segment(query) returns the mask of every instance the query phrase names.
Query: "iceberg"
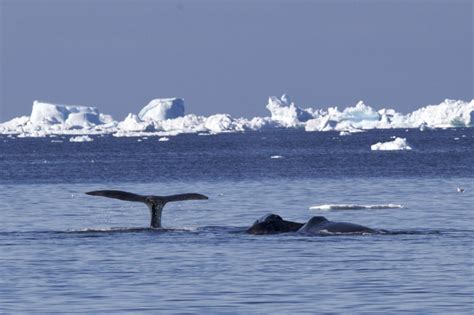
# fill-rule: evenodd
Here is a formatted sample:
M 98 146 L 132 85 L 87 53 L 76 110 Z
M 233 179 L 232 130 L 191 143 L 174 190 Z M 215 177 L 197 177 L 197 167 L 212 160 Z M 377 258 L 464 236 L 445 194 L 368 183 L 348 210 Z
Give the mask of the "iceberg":
M 474 124 L 474 99 L 469 103 L 447 99 L 438 105 L 429 105 L 419 109 L 407 115 L 405 119 L 407 126 L 413 128 L 418 128 L 416 127 L 424 128 L 428 127 L 433 128 L 465 127 L 472 127 Z
M 374 110 L 372 107 L 365 105 L 361 100 L 353 107 L 347 107 L 342 112 L 336 107 L 330 107 L 325 111 L 319 110 L 320 116 L 308 121 L 305 126 L 305 131 L 329 131 L 333 130 L 351 132 L 349 133 L 360 132 L 369 129 L 380 129 L 391 128 L 391 122 L 394 116 L 400 115 L 392 109 L 382 109 L 378 111 Z
M 412 150 L 412 148 L 407 142 L 405 138 L 401 138 L 397 137 L 392 141 L 386 142 L 385 143 L 379 142 L 375 144 L 371 145 L 371 150 L 374 151 L 384 151 L 405 150 Z
M 31 114 L 32 115 L 15 118 L 7 122 L 0 125 L 0 134 L 16 134 L 27 137 L 42 137 L 54 134 L 93 134 L 104 133 L 106 129 L 114 126 L 114 122 L 111 116 L 100 113 L 96 107 L 91 107 L 71 105 L 63 105 L 34 101 Z
M 296 106 L 286 94 L 283 94 L 281 98 L 278 98 L 273 96 L 269 98 L 266 108 L 270 111 L 272 120 L 278 123 L 282 126 L 288 128 L 300 126 L 303 123 L 315 117 L 311 109 L 303 109 Z
M 163 99 L 155 99 L 151 101 L 139 112 L 138 117 L 142 120 L 150 120 L 159 121 L 168 119 L 172 119 L 184 116 L 185 107 L 184 106 L 184 100 L 180 98 L 165 98 Z
M 34 101 L 30 117 L 29 122 L 36 125 L 46 125 L 63 124 L 66 128 L 75 127 L 82 127 L 87 128 L 96 125 L 105 124 L 111 122 L 112 118 L 107 115 L 103 115 L 94 107 L 63 105 L 59 105 Z

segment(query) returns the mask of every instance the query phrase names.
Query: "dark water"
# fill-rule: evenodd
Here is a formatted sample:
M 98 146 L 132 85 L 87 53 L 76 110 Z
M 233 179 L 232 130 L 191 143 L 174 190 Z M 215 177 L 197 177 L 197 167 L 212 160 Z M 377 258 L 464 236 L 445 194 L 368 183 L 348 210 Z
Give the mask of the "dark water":
M 136 138 L 96 137 L 93 143 L 70 143 L 67 138 L 29 138 L 12 140 L 4 137 L 0 144 L 0 182 L 5 183 L 70 183 L 93 182 L 152 182 L 164 180 L 203 180 L 208 181 L 229 180 L 288 179 L 297 179 L 363 177 L 454 177 L 472 177 L 474 173 L 474 132 L 469 129 L 437 130 L 427 132 L 398 130 L 385 130 L 368 132 L 339 137 L 337 133 L 307 133 L 300 130 L 283 130 L 237 134 L 224 134 L 213 136 L 183 135 L 171 138 L 170 142 L 158 142 L 156 137 L 138 142 Z M 416 150 L 409 152 L 371 152 L 370 145 L 379 142 L 391 141 L 391 136 L 405 137 Z M 269 159 L 278 154 L 282 159 Z M 61 139 L 64 143 L 50 143 Z
M 95 137 L 91 143 L 70 143 L 67 138 L 11 139 L 0 135 L 0 313 L 248 313 L 361 313 L 472 314 L 474 285 L 474 131 L 470 129 L 425 131 L 401 130 L 373 131 L 341 137 L 336 133 L 306 133 L 302 131 L 284 130 L 210 136 L 182 135 L 163 143 L 152 137 L 139 142 L 135 138 Z M 287 219 L 304 222 L 314 215 L 322 215 L 331 220 L 352 222 L 396 233 L 379 235 L 312 236 L 296 234 L 253 236 L 242 233 L 254 220 L 268 212 L 277 213 Z M 197 191 L 209 196 L 210 200 L 173 203 L 166 206 L 163 217 L 164 230 L 148 230 L 148 210 L 141 204 L 84 195 L 85 191 L 105 188 L 160 195 Z M 324 204 L 389 204 L 402 204 L 402 209 L 374 209 L 310 211 L 309 206 Z M 370 145 L 380 141 L 389 141 L 391 136 L 405 137 L 415 150 L 408 152 L 370 152 Z M 464 187 L 465 193 L 457 193 L 456 187 Z M 270 159 L 277 154 L 283 158 Z

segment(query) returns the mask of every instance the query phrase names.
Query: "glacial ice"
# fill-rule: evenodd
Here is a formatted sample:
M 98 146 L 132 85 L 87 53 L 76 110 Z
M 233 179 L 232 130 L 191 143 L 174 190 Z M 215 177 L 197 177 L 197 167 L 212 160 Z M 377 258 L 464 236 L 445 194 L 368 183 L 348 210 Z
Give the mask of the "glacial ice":
M 371 150 L 374 151 L 386 151 L 407 150 L 412 150 L 412 148 L 407 142 L 406 138 L 404 138 L 396 137 L 393 141 L 385 142 L 386 143 L 379 142 L 375 144 L 371 145 Z
M 437 105 L 429 105 L 406 115 L 399 113 L 392 109 L 384 109 L 376 110 L 360 101 L 354 106 L 339 110 L 337 106 L 324 109 L 301 108 L 296 105 L 285 93 L 282 97 L 270 97 L 266 106 L 270 113 L 270 117 L 235 118 L 227 114 L 217 114 L 206 117 L 193 114 L 184 115 L 186 107 L 182 98 L 153 99 L 136 114 L 131 113 L 122 121 L 116 121 L 109 115 L 102 114 L 96 107 L 61 105 L 34 101 L 31 116 L 22 116 L 0 124 L 0 134 L 15 135 L 19 137 L 43 137 L 53 135 L 88 135 L 111 134 L 117 137 L 152 136 L 174 136 L 182 133 L 215 134 L 226 132 L 241 132 L 249 130 L 260 130 L 264 128 L 304 128 L 307 132 L 330 131 L 339 131 L 340 136 L 371 129 L 405 128 L 418 128 L 422 130 L 436 128 L 474 127 L 474 100 L 467 102 L 459 100 L 446 100 Z M 380 150 L 378 144 L 374 144 L 374 150 Z M 380 144 L 381 148 L 391 145 Z

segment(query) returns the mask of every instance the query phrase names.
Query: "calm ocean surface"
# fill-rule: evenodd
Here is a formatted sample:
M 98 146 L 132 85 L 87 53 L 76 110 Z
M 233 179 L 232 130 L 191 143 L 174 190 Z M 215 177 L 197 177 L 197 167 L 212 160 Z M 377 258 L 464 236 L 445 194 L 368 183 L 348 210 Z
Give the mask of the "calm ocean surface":
M 301 130 L 278 130 L 209 136 L 181 135 L 163 143 L 154 136 L 139 142 L 136 138 L 95 137 L 92 143 L 69 143 L 68 137 L 15 139 L 0 135 L 0 314 L 31 313 L 147 313 L 292 314 L 301 313 L 340 314 L 474 314 L 474 128 L 432 131 L 377 130 L 340 137 L 336 132 L 308 133 Z M 331 220 L 352 222 L 397 233 L 381 235 L 309 236 L 295 233 L 263 236 L 248 235 L 242 232 L 258 218 L 270 211 L 290 220 L 303 222 L 315 215 L 322 215 Z M 145 205 L 85 195 L 86 190 L 117 189 L 143 194 L 163 195 L 190 192 L 207 194 L 210 200 L 172 203 L 166 206 L 163 215 L 164 230 L 148 230 L 149 214 Z M 309 206 L 325 204 L 389 204 L 403 204 L 401 209 L 340 210 L 322 211 L 309 210 Z M 369 150 L 372 143 L 391 141 L 392 136 L 404 137 L 415 150 L 385 152 Z M 456 187 L 464 187 L 465 193 L 456 192 Z

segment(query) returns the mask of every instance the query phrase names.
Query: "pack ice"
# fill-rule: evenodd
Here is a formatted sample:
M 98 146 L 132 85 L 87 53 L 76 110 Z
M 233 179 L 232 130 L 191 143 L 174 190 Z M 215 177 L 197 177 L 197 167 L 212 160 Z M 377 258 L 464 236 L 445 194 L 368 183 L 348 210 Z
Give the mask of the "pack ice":
M 325 109 L 302 108 L 296 105 L 285 93 L 282 97 L 270 97 L 266 106 L 270 114 L 268 117 L 236 118 L 224 113 L 220 113 L 206 117 L 193 114 L 185 114 L 185 104 L 182 98 L 170 98 L 154 99 L 136 113 L 129 113 L 123 121 L 116 121 L 109 115 L 101 113 L 96 107 L 52 104 L 34 100 L 31 116 L 22 116 L 0 124 L 0 134 L 12 134 L 21 137 L 40 137 L 50 135 L 85 135 L 112 134 L 117 137 L 132 136 L 171 136 L 183 133 L 214 134 L 226 132 L 240 132 L 248 130 L 259 130 L 263 128 L 304 128 L 307 132 L 324 131 L 338 131 L 344 135 L 369 129 L 392 128 L 419 128 L 423 130 L 430 128 L 473 127 L 474 121 L 474 100 L 467 102 L 459 100 L 446 100 L 437 105 L 428 105 L 406 115 L 399 113 L 392 109 L 384 109 L 376 110 L 360 101 L 356 105 L 340 110 L 336 106 Z

